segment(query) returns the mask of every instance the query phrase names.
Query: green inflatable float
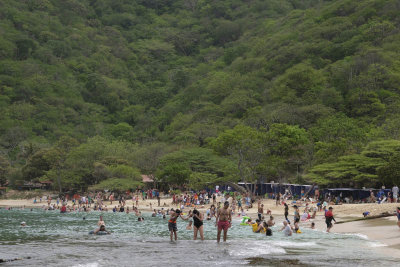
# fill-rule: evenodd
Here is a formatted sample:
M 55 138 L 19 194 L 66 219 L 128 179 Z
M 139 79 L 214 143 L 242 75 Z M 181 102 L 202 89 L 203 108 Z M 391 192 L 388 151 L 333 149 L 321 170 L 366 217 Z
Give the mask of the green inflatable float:
M 241 223 L 239 224 L 242 225 L 248 225 L 247 222 L 248 218 L 249 219 L 251 218 L 247 216 L 243 216 L 242 219 Z

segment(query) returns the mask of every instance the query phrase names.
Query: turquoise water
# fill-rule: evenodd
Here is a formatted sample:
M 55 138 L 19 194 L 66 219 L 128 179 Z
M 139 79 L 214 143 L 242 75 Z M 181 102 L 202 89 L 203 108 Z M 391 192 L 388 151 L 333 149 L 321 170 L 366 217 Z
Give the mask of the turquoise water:
M 102 213 L 98 212 L 61 214 L 57 211 L 44 211 L 39 209 L 11 210 L 0 209 L 0 259 L 9 259 L 20 258 L 20 260 L 2 263 L 6 266 L 151 266 L 155 265 L 162 266 L 172 264 L 179 266 L 223 265 L 228 266 L 246 265 L 250 263 L 266 266 L 286 266 L 290 264 L 297 266 L 309 265 L 314 266 L 367 266 L 389 264 L 396 265 L 398 261 L 377 254 L 372 247 L 381 245 L 371 241 L 360 235 L 329 234 L 312 230 L 302 229 L 303 233 L 289 237 L 284 237 L 277 227 L 273 227 L 273 237 L 252 233 L 250 226 L 240 226 L 237 218 L 228 234 L 228 243 L 216 244 L 216 229 L 213 221 L 205 221 L 205 241 L 193 241 L 193 232 L 186 230 L 187 221 L 178 220 L 178 243 L 170 243 L 167 220 L 144 214 L 145 222 L 138 222 L 135 214 L 117 213 Z M 102 214 L 108 230 L 113 234 L 99 236 L 87 234 L 95 229 L 100 214 Z M 26 221 L 27 227 L 20 227 L 20 221 Z

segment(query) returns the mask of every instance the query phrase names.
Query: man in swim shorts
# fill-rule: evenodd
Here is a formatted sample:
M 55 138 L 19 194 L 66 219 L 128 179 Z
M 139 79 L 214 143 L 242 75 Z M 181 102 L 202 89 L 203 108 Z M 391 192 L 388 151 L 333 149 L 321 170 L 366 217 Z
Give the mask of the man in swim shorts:
M 223 241 L 226 242 L 228 229 L 231 225 L 232 218 L 231 215 L 231 210 L 229 207 L 229 203 L 230 202 L 226 201 L 224 203 L 224 207 L 218 210 L 216 220 L 216 224 L 214 225 L 218 226 L 217 239 L 218 244 L 220 241 L 221 231 L 223 230 L 224 232 Z

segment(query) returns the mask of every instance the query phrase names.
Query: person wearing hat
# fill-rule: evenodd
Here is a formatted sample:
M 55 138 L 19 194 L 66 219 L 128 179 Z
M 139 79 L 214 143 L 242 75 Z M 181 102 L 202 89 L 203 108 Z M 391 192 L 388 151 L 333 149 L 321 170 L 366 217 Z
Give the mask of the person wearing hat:
M 330 232 L 330 229 L 333 227 L 332 220 L 336 222 L 335 218 L 334 220 L 333 211 L 332 213 L 333 209 L 332 207 L 329 207 L 329 209 L 325 214 L 326 221 L 327 227 L 327 232 Z
M 27 226 L 26 225 L 26 222 L 23 221 L 23 223 L 22 221 L 20 225 L 23 227 Z

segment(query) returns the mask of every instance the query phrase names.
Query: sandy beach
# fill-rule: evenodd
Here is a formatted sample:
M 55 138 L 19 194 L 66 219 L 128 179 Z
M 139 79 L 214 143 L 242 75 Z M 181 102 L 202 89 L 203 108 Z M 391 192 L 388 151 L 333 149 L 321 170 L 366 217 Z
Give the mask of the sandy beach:
M 376 245 L 375 249 L 386 255 L 398 258 L 400 258 L 400 230 L 396 223 L 397 219 L 395 215 L 390 217 L 380 218 L 368 220 L 348 222 L 340 224 L 335 224 L 331 231 L 333 233 L 344 233 L 359 234 L 370 240 L 376 241 Z M 378 215 L 384 212 L 394 212 L 399 203 L 387 203 L 383 204 L 354 204 L 332 205 L 336 221 L 346 221 L 363 217 L 362 214 L 365 211 L 369 211 L 373 215 Z M 152 209 L 169 208 L 177 208 L 172 202 L 172 198 L 161 198 L 161 207 L 158 207 L 157 200 L 151 199 L 143 201 L 139 200 L 139 210 L 150 212 Z M 40 208 L 47 204 L 46 200 L 41 203 L 34 204 L 32 199 L 15 199 L 13 200 L 0 200 L 0 207 L 11 207 Z M 263 200 L 264 207 L 264 211 L 271 210 L 277 224 L 282 224 L 284 209 L 282 205 L 276 206 L 275 201 L 271 200 Z M 326 227 L 323 212 L 317 212 L 317 216 L 314 220 L 317 230 L 322 231 L 326 231 Z M 256 207 L 246 210 L 246 214 L 253 218 L 257 218 L 257 205 L 253 205 Z M 110 211 L 114 206 L 118 206 L 118 201 L 114 201 L 112 205 L 108 200 L 105 204 Z M 200 211 L 204 212 L 208 209 L 210 205 L 206 205 L 202 207 L 197 207 Z M 300 227 L 309 227 L 311 221 L 300 223 Z M 125 204 L 130 207 L 134 204 L 129 199 Z M 291 219 L 293 216 L 293 209 L 290 206 L 289 213 Z M 235 214 L 234 219 L 239 221 L 240 217 Z M 300 206 L 301 213 L 304 208 Z M 52 203 L 56 203 L 53 199 Z

